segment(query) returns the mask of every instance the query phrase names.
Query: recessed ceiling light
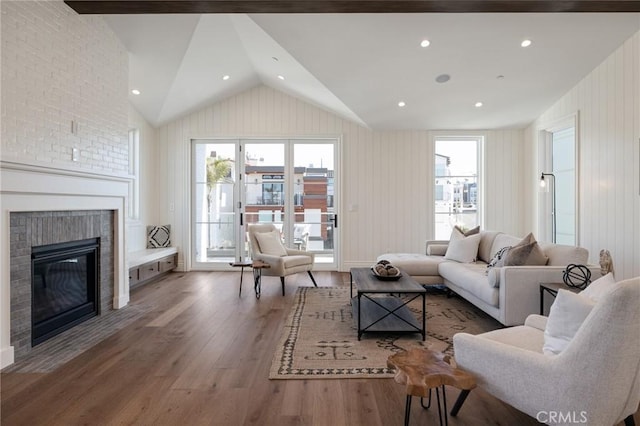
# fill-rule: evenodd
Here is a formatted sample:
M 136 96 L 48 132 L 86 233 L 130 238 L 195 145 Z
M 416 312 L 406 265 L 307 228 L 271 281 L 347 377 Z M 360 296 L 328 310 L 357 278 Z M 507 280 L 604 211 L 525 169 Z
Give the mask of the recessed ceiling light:
M 140 90 L 136 89 L 132 89 L 131 92 L 131 93 L 135 95 L 139 95 L 141 94 Z
M 221 78 L 224 80 L 225 80 L 225 81 L 230 79 L 230 76 L 229 75 L 225 75 Z
M 522 47 L 529 47 L 532 43 L 532 41 L 528 39 L 526 39 L 522 41 L 521 44 Z
M 450 79 L 450 75 L 446 74 L 442 74 L 438 76 L 437 76 L 435 80 L 436 82 L 440 83 L 444 83 L 449 81 Z
M 483 103 L 481 102 L 476 102 L 475 104 L 476 105 L 474 106 L 478 108 L 483 106 Z
M 422 40 L 420 44 L 422 48 L 423 47 L 428 47 L 430 45 L 430 41 L 426 39 L 425 39 L 423 40 Z
M 398 102 L 398 105 L 399 107 L 403 107 L 407 104 L 403 101 L 399 101 L 401 102 Z
M 278 75 L 277 78 L 281 80 L 284 80 L 285 79 L 284 76 L 280 75 Z

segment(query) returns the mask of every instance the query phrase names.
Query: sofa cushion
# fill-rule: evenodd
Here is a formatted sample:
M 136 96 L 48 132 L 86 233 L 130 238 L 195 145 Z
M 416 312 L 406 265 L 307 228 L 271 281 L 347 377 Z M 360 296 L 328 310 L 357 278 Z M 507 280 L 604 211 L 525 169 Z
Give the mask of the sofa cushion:
M 542 331 L 533 327 L 525 326 L 518 326 L 514 327 L 510 327 L 483 333 L 479 336 L 508 345 L 535 352 L 542 353 L 542 349 L 544 342 L 544 335 Z
M 484 272 L 487 264 L 483 262 L 469 263 L 462 264 L 457 262 L 447 261 L 441 263 L 438 268 L 441 276 L 447 281 L 471 293 L 486 303 L 496 307 L 499 305 L 499 289 L 489 286 L 487 278 Z
M 521 240 L 521 238 L 502 233 L 496 235 L 494 239 L 493 243 L 491 247 L 489 261 L 495 256 L 498 251 L 504 247 L 513 246 L 517 245 Z
M 481 234 L 475 234 L 465 237 L 458 228 L 454 228 L 451 234 L 451 238 L 445 255 L 445 259 L 465 263 L 473 262 L 477 259 L 478 247 L 481 238 Z
M 427 251 L 426 254 L 430 256 L 444 256 L 446 253 L 448 246 L 448 244 L 431 244 L 427 247 Z
M 484 262 L 489 263 L 493 256 L 492 253 L 492 247 L 495 239 L 497 235 L 502 234 L 502 232 L 496 231 L 482 231 L 481 234 L 481 238 L 480 243 L 478 249 L 478 259 Z
M 565 266 L 571 264 L 588 264 L 588 250 L 581 247 L 562 245 L 547 243 L 549 244 L 540 244 L 541 247 L 545 254 L 549 258 L 547 265 L 552 266 Z
M 378 256 L 377 261 L 383 260 L 387 260 L 393 265 L 399 268 L 404 272 L 411 276 L 439 276 L 438 269 L 438 265 L 445 260 L 444 257 L 438 256 L 431 256 L 413 253 L 389 253 Z
M 312 264 L 313 262 L 311 257 L 307 255 L 292 255 L 288 256 L 285 256 L 283 260 L 284 267 L 288 269 L 293 267 Z
M 548 258 L 539 246 L 532 233 L 529 233 L 525 238 L 516 245 L 509 249 L 504 256 L 504 266 L 520 266 L 524 265 L 535 266 L 542 266 L 547 264 Z

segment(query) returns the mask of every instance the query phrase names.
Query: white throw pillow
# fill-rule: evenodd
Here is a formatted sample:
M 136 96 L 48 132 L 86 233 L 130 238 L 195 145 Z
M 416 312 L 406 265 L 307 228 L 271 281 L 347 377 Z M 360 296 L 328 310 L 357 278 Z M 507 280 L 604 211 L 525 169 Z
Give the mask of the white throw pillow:
M 452 260 L 463 263 L 470 263 L 476 260 L 478 253 L 478 249 L 481 237 L 481 234 L 476 234 L 465 237 L 457 228 L 454 228 L 452 232 L 448 247 L 445 255 L 445 259 Z
M 585 289 L 580 292 L 580 294 L 591 299 L 595 301 L 599 300 L 614 289 L 616 282 L 614 278 L 613 273 L 609 272 L 609 273 L 599 278 L 588 285 Z
M 568 346 L 585 319 L 589 314 L 595 304 L 593 300 L 580 294 L 574 293 L 567 290 L 560 289 L 554 302 L 551 307 L 544 334 L 544 342 L 543 351 L 545 355 L 556 355 L 562 352 Z
M 269 232 L 259 233 L 255 233 L 255 236 L 260 248 L 261 252 L 268 255 L 272 255 L 282 257 L 288 254 L 280 238 L 280 235 L 278 231 L 274 230 Z

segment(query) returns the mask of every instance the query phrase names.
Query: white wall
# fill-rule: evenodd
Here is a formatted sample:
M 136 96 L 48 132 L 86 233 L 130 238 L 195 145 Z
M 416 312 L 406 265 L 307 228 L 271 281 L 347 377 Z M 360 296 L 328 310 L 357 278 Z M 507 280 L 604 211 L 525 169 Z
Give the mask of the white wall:
M 217 137 L 261 137 L 340 136 L 342 140 L 342 211 L 340 215 L 343 250 L 343 268 L 369 264 L 380 254 L 387 251 L 424 251 L 424 241 L 433 236 L 433 135 L 442 133 L 464 135 L 473 134 L 486 135 L 486 178 L 490 189 L 487 193 L 486 227 L 520 235 L 525 233 L 522 217 L 523 177 L 518 173 L 522 163 L 524 143 L 522 130 L 500 130 L 469 132 L 389 131 L 372 131 L 290 96 L 265 86 L 259 86 L 168 124 L 158 129 L 158 143 L 162 177 L 159 182 L 167 191 L 160 194 L 160 220 L 172 224 L 174 242 L 186 252 L 189 240 L 189 141 L 196 138 Z M 346 211 L 349 205 L 357 205 L 357 211 Z M 184 266 L 182 257 L 179 266 Z
M 135 219 L 127 218 L 127 245 L 128 251 L 134 251 L 146 249 L 146 225 L 159 225 L 158 206 L 158 196 L 163 187 L 159 183 L 159 154 L 156 144 L 156 131 L 130 103 L 128 117 L 129 129 L 139 129 L 139 217 Z
M 590 261 L 597 263 L 600 249 L 609 249 L 612 255 L 617 279 L 623 279 L 640 275 L 640 93 L 640 31 L 629 39 L 526 129 L 526 137 L 528 149 L 527 157 L 536 159 L 538 154 L 537 129 L 560 118 L 579 112 L 579 208 L 579 243 L 590 251 Z M 534 159 L 535 166 L 526 171 L 529 178 L 527 189 L 531 204 L 528 208 L 535 212 L 537 208 L 535 189 L 541 168 Z M 528 223 L 535 227 L 535 217 L 528 217 Z
M 128 167 L 127 117 L 128 54 L 115 35 L 100 17 L 80 16 L 60 1 L 1 1 L 2 69 L 2 117 L 1 160 L 110 175 L 126 175 Z M 72 161 L 72 147 L 79 148 L 79 161 Z M 71 133 L 71 121 L 78 122 L 78 133 Z

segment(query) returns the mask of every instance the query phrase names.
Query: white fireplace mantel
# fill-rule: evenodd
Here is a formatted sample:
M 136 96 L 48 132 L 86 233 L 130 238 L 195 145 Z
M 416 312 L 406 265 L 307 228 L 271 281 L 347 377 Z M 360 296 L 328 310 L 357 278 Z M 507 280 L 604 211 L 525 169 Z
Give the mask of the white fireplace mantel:
M 14 363 L 14 352 L 10 340 L 10 237 L 9 233 L 10 213 L 15 212 L 70 210 L 114 210 L 114 294 L 113 307 L 118 309 L 127 305 L 129 298 L 128 274 L 126 270 L 125 219 L 126 209 L 125 204 L 130 180 L 126 177 L 117 177 L 7 162 L 0 162 L 0 269 L 1 273 L 0 290 L 0 369 Z

